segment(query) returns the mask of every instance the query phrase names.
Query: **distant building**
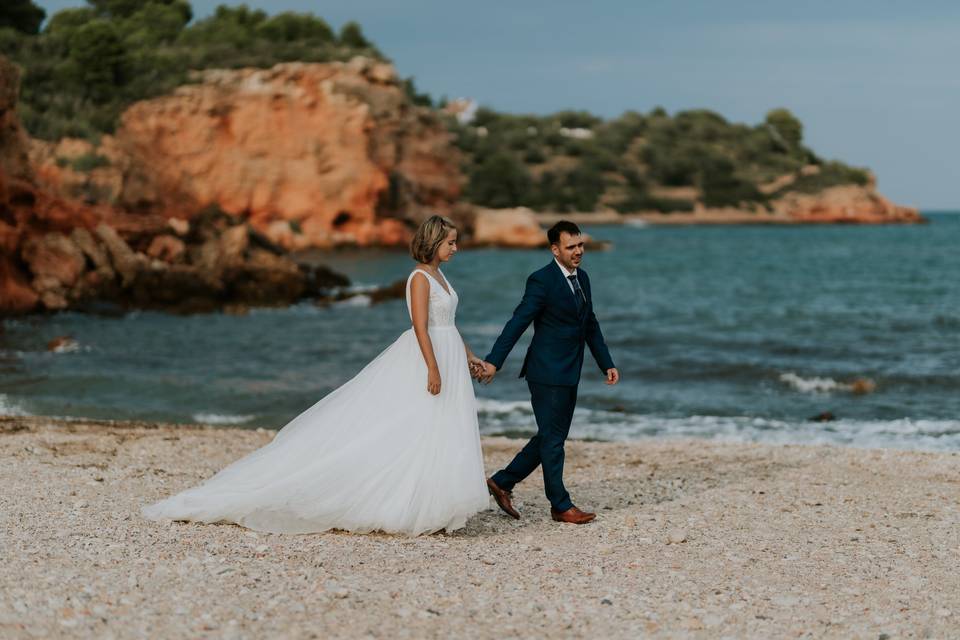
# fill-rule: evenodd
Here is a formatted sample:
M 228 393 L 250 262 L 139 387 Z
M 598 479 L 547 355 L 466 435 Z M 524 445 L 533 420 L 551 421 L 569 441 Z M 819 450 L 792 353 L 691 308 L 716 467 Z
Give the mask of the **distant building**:
M 442 110 L 445 113 L 455 116 L 458 122 L 463 125 L 468 124 L 473 121 L 479 106 L 477 102 L 470 98 L 458 98 L 449 102 Z
M 563 136 L 571 138 L 583 140 L 586 139 L 590 139 L 594 137 L 593 131 L 589 129 L 580 127 L 573 128 L 561 127 L 559 133 Z

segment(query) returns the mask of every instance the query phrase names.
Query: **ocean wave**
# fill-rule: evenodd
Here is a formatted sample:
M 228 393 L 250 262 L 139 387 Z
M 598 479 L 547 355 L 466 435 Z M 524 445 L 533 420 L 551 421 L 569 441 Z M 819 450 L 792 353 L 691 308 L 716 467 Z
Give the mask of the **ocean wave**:
M 28 416 L 33 415 L 27 411 L 17 402 L 13 400 L 8 396 L 4 394 L 0 394 L 0 415 L 5 416 Z
M 798 391 L 806 393 L 829 393 L 835 391 L 842 391 L 857 394 L 865 394 L 872 393 L 876 388 L 876 382 L 867 378 L 857 378 L 849 382 L 841 382 L 828 377 L 818 377 L 804 378 L 792 372 L 788 372 L 780 375 L 779 379 Z
M 536 430 L 536 422 L 530 400 L 506 401 L 484 398 L 477 398 L 477 408 L 482 424 L 489 428 L 503 427 L 512 431 Z M 594 425 L 615 424 L 622 423 L 629 414 L 619 411 L 609 411 L 577 407 L 574 412 L 574 423 L 581 423 Z
M 890 420 L 844 419 L 823 423 L 804 420 L 790 420 L 744 416 L 717 416 L 701 415 L 674 417 L 635 414 L 577 408 L 570 433 L 570 438 L 612 441 L 633 441 L 654 438 L 690 438 L 737 442 L 752 442 L 774 444 L 824 444 L 870 448 L 916 449 L 938 451 L 960 451 L 960 420 L 902 418 Z M 481 431 L 488 435 L 531 435 L 536 432 L 536 424 L 529 402 L 502 402 L 485 400 L 480 403 Z
M 59 343 L 50 350 L 50 352 L 58 354 L 67 353 L 72 353 L 80 351 L 91 351 L 90 347 L 84 346 L 72 339 L 68 339 Z
M 372 299 L 369 295 L 363 294 L 358 294 L 334 303 L 332 306 L 337 307 L 370 307 L 372 304 Z
M 195 422 L 216 425 L 230 425 L 243 424 L 249 422 L 255 418 L 255 415 L 236 415 L 209 413 L 196 413 L 191 416 Z
M 824 393 L 839 390 L 848 390 L 850 386 L 828 377 L 816 377 L 804 378 L 792 372 L 787 372 L 779 376 L 780 381 L 785 383 L 797 390 L 805 393 L 816 392 Z

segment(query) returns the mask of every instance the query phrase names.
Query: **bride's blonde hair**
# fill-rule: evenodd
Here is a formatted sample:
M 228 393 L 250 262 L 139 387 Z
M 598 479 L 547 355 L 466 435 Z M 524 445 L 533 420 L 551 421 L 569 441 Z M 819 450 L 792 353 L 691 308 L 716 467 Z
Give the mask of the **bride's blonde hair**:
M 424 263 L 431 262 L 438 248 L 451 230 L 457 230 L 455 223 L 447 217 L 438 215 L 432 215 L 419 226 L 410 244 L 410 254 L 417 262 Z

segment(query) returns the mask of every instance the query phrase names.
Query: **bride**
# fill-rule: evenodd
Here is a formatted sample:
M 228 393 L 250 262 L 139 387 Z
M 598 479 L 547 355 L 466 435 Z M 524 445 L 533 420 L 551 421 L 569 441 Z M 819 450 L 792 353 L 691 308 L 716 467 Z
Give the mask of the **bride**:
M 457 230 L 450 219 L 433 215 L 419 227 L 411 244 L 411 253 L 418 263 L 407 279 L 406 298 L 412 326 L 346 383 L 311 406 L 279 430 L 271 442 L 226 467 L 201 484 L 141 509 L 146 519 L 236 523 L 255 530 L 279 533 L 308 533 L 336 529 L 358 532 L 379 531 L 412 535 L 462 528 L 470 516 L 489 507 L 471 376 L 480 361 L 467 346 L 454 325 L 458 296 L 439 268 L 457 252 Z

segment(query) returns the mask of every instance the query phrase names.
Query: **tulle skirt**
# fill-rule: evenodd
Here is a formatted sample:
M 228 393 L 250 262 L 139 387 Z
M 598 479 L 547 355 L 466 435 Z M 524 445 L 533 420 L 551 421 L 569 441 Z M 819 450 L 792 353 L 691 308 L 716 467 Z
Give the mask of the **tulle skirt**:
M 409 329 L 350 380 L 314 404 L 282 428 L 270 443 L 227 466 L 202 484 L 141 509 L 146 519 L 234 523 L 259 531 L 282 533 L 307 533 L 338 529 L 356 532 L 380 531 L 413 535 L 462 528 L 469 517 L 488 506 L 474 392 L 461 337 L 454 326 L 428 329 L 441 375 L 441 392 L 435 396 L 426 391 L 427 370 L 413 330 Z

